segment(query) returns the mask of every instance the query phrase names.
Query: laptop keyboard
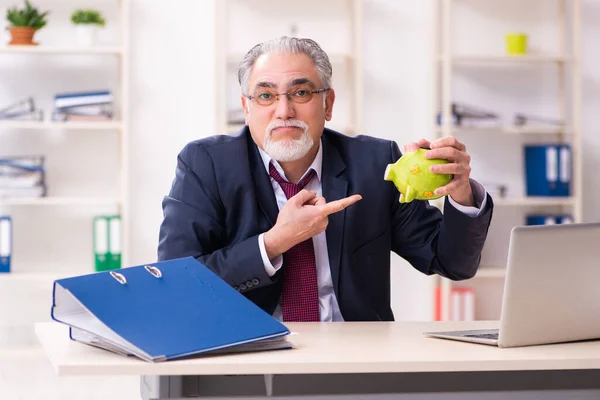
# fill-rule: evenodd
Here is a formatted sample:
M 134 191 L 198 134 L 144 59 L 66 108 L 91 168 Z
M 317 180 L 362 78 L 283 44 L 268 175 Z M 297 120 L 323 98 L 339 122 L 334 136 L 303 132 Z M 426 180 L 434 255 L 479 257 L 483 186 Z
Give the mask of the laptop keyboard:
M 463 336 L 468 337 L 484 339 L 490 339 L 497 340 L 499 335 L 497 334 L 499 333 L 484 333 L 480 334 L 466 334 Z

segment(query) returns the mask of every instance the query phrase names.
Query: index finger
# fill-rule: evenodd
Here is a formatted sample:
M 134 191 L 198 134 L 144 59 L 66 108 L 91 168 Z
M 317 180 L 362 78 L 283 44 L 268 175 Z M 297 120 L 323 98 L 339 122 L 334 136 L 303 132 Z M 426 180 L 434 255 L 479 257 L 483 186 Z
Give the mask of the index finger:
M 322 210 L 328 215 L 341 211 L 347 207 L 362 199 L 362 195 L 352 195 L 352 196 L 338 200 L 332 201 L 321 206 Z

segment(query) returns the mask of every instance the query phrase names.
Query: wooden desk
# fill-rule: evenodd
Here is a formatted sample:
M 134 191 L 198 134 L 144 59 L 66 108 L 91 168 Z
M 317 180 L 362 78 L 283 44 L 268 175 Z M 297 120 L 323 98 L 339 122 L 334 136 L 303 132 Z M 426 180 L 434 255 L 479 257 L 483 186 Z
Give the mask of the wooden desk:
M 57 323 L 38 323 L 35 332 L 58 375 L 140 375 L 143 399 L 169 399 L 192 395 L 205 396 L 247 395 L 252 396 L 314 394 L 383 393 L 449 391 L 600 388 L 600 341 L 595 341 L 505 349 L 489 346 L 423 337 L 424 331 L 492 328 L 498 326 L 497 321 L 483 322 L 382 323 L 289 323 L 289 329 L 296 333 L 289 337 L 297 348 L 289 350 L 201 357 L 153 364 L 130 357 L 125 357 L 71 341 L 66 327 Z

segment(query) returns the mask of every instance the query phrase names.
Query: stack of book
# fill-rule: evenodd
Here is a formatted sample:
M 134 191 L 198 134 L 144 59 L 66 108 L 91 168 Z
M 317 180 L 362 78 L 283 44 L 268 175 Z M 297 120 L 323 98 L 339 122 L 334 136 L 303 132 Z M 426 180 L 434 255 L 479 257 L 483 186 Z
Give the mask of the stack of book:
M 541 127 L 545 126 L 547 127 L 551 126 L 558 127 L 564 127 L 566 123 L 562 120 L 542 117 L 520 113 L 515 113 L 513 122 L 515 126 L 523 127 L 524 126 L 536 126 Z
M 0 158 L 0 198 L 21 198 L 42 197 L 46 195 L 44 156 L 18 156 L 10 157 Z
M 475 290 L 469 287 L 451 287 L 448 300 L 449 301 L 448 318 L 451 321 L 471 321 L 475 320 Z M 442 321 L 442 289 L 440 285 L 435 288 L 434 311 L 434 321 Z
M 475 321 L 475 293 L 473 289 L 468 287 L 453 287 L 450 291 L 450 300 L 449 319 L 452 321 Z
M 499 127 L 502 122 L 500 116 L 495 113 L 464 104 L 456 103 L 451 103 L 452 115 L 452 125 L 461 127 L 484 128 L 490 128 Z M 437 121 L 438 125 L 442 125 L 440 112 L 437 117 Z
M 0 110 L 0 120 L 8 120 L 31 121 L 42 121 L 44 114 L 42 109 L 36 109 L 34 98 L 28 97 L 6 106 Z
M 451 125 L 455 127 L 472 128 L 498 128 L 502 126 L 503 122 L 502 117 L 494 112 L 462 103 L 452 102 L 451 109 L 452 114 Z M 566 126 L 564 120 L 543 117 L 527 114 L 520 112 L 516 112 L 511 121 L 507 121 L 507 124 L 511 124 L 515 127 L 520 128 L 528 127 L 529 128 L 545 128 L 554 127 L 558 128 Z M 438 126 L 442 126 L 441 113 L 437 113 L 437 122 Z
M 56 94 L 54 98 L 54 109 L 52 116 L 52 121 L 109 121 L 113 119 L 113 96 L 111 92 L 107 91 L 76 92 Z

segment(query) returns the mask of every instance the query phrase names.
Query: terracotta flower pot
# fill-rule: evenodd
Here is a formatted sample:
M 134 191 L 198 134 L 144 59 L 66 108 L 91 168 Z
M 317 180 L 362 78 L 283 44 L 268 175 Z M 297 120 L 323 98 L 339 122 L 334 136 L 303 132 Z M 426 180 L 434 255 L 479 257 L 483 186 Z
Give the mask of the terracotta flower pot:
M 11 35 L 12 39 L 9 43 L 9 45 L 37 45 L 37 43 L 33 42 L 33 37 L 36 31 L 34 28 L 26 27 L 13 27 L 9 28 Z

